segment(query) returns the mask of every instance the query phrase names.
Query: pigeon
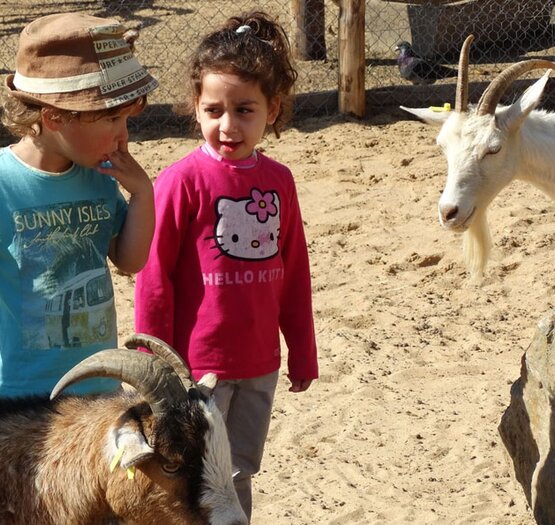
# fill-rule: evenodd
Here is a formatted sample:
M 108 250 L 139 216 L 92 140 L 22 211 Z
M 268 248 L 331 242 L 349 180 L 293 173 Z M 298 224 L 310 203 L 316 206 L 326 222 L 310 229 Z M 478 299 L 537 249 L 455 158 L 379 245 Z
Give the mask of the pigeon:
M 396 45 L 395 50 L 399 52 L 397 59 L 400 74 L 402 78 L 411 82 L 416 85 L 427 85 L 432 84 L 439 79 L 457 76 L 457 71 L 448 67 L 427 60 L 416 55 L 409 42 L 405 41 L 401 41 Z

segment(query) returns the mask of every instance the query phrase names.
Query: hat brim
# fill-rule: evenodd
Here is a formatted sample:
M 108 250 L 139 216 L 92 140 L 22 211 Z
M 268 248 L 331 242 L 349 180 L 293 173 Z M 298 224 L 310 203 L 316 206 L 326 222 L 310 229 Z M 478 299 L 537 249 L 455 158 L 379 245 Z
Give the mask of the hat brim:
M 128 88 L 120 93 L 120 92 L 111 93 L 109 97 L 101 93 L 98 87 L 83 90 L 75 92 L 41 94 L 25 92 L 16 88 L 14 84 L 14 74 L 9 74 L 5 80 L 5 88 L 9 95 L 28 104 L 39 106 L 47 106 L 70 111 L 94 111 L 105 110 L 127 104 L 149 93 L 158 87 L 158 81 L 148 73 L 142 80 L 140 85 L 130 92 Z

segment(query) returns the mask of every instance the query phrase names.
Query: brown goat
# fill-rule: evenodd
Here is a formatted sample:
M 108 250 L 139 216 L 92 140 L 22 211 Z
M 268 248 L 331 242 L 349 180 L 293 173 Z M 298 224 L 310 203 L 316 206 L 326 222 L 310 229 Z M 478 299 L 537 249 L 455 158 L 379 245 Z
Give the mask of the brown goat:
M 243 525 L 247 523 L 233 486 L 231 460 L 225 425 L 213 400 L 205 396 L 203 380 L 195 384 L 184 364 L 174 351 L 158 339 L 138 334 L 126 343 L 128 347 L 146 346 L 157 356 L 131 349 L 105 350 L 88 358 L 65 375 L 53 390 L 52 398 L 68 385 L 87 377 L 102 376 L 118 379 L 133 386 L 137 391 L 93 396 L 66 396 L 53 400 L 36 397 L 0 400 L 0 524 L 62 525 L 96 525 L 124 521 L 136 524 Z

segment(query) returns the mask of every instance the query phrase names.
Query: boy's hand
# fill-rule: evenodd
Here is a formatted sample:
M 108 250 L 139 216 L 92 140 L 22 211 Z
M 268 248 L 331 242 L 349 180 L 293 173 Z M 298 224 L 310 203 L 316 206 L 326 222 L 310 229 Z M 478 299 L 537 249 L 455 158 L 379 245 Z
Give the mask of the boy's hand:
M 97 167 L 98 172 L 114 177 L 128 193 L 132 195 L 144 191 L 151 191 L 151 184 L 147 174 L 144 170 L 128 151 L 127 143 L 120 141 L 118 150 L 111 154 L 108 159 Z
M 108 159 L 103 159 L 110 162 L 111 167 L 102 167 L 103 162 L 97 169 L 100 173 L 113 176 L 130 195 L 125 222 L 122 229 L 117 236 L 112 239 L 108 254 L 110 259 L 119 270 L 126 273 L 136 273 L 142 269 L 147 260 L 154 231 L 154 224 L 155 220 L 153 186 L 145 171 L 127 150 L 127 141 L 121 141 L 118 145 L 118 150 L 110 154 Z
M 310 386 L 312 382 L 312 380 L 299 380 L 291 379 L 291 385 L 289 389 L 290 393 L 291 392 L 297 393 L 306 391 Z

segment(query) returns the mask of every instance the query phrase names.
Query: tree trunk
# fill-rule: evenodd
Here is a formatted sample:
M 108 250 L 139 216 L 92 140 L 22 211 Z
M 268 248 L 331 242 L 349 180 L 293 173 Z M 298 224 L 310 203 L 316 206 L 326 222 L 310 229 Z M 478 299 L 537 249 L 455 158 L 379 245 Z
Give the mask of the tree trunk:
M 301 60 L 326 60 L 325 27 L 325 9 L 324 0 L 291 0 L 292 13 L 294 22 L 292 48 L 294 58 Z
M 343 113 L 350 113 L 362 118 L 365 113 L 365 0 L 342 0 L 340 6 L 339 27 L 339 110 Z

